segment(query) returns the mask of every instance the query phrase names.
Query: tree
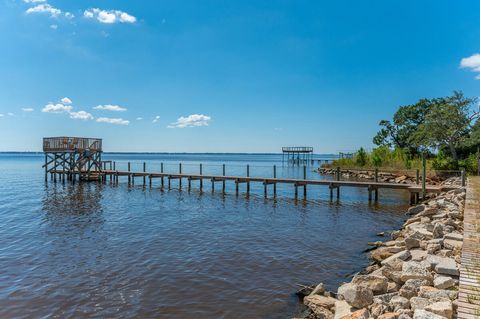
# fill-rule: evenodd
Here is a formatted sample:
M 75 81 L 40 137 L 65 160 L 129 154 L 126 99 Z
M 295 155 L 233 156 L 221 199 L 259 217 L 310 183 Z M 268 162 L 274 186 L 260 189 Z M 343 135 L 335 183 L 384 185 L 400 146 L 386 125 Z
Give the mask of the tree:
M 398 111 L 394 114 L 393 121 L 383 120 L 378 124 L 382 127 L 373 140 L 374 144 L 381 146 L 385 146 L 399 148 L 408 150 L 413 154 L 418 154 L 418 145 L 412 141 L 412 137 L 418 129 L 419 125 L 424 122 L 425 118 L 432 108 L 432 101 L 428 99 L 420 99 L 417 103 L 410 105 L 400 107 Z
M 433 99 L 429 111 L 425 116 L 423 120 L 418 126 L 416 130 L 411 137 L 411 141 L 419 148 L 438 148 L 447 147 L 454 161 L 458 161 L 457 148 L 464 139 L 468 138 L 471 128 L 471 124 L 479 115 L 479 111 L 472 111 L 472 107 L 476 104 L 476 99 L 464 97 L 462 92 L 455 91 L 453 95 L 449 97 L 439 98 Z

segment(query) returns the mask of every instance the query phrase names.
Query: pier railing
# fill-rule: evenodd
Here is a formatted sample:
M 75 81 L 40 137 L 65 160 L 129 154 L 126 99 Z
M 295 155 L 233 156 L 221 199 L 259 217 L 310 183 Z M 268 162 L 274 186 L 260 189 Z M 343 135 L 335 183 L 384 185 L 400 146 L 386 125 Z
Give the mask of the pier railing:
M 43 152 L 57 152 L 80 151 L 88 150 L 95 151 L 102 151 L 102 139 L 94 138 L 68 137 L 47 137 L 43 139 Z

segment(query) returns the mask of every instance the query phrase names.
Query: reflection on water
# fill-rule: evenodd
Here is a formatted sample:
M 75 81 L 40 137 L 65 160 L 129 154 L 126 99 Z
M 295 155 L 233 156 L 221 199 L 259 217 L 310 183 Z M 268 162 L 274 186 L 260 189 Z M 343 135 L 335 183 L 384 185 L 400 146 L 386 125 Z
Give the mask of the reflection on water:
M 326 193 L 312 191 L 309 201 L 296 203 L 285 195 L 276 201 L 263 199 L 261 189 L 248 200 L 241 196 L 179 191 L 161 192 L 156 184 L 153 188 L 100 185 L 93 183 L 44 185 L 39 160 L 34 165 L 25 160 L 24 174 L 12 174 L 7 161 L 0 164 L 0 172 L 4 178 L 0 182 L 0 224 L 0 318 L 77 318 L 82 317 L 155 318 L 285 318 L 298 310 L 298 302 L 294 294 L 297 284 L 308 284 L 322 281 L 332 288 L 343 280 L 345 275 L 362 268 L 368 261 L 362 252 L 368 241 L 374 240 L 377 232 L 395 228 L 402 223 L 404 206 L 397 205 L 399 199 L 405 200 L 400 193 L 382 193 L 384 200 L 375 205 L 368 205 L 365 191 L 355 189 L 342 190 L 342 201 L 329 203 Z

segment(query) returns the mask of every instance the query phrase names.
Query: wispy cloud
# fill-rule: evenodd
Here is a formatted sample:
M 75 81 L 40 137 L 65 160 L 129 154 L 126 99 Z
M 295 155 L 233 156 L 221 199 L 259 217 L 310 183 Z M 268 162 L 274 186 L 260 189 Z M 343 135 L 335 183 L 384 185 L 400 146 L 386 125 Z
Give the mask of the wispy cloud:
M 97 8 L 92 8 L 84 11 L 83 16 L 88 19 L 95 19 L 101 23 L 109 24 L 113 24 L 118 22 L 121 23 L 134 23 L 138 20 L 136 17 L 125 12 L 118 10 L 104 10 Z
M 117 125 L 128 125 L 130 122 L 121 118 L 115 118 L 99 117 L 101 118 L 97 118 L 96 122 L 103 123 L 107 123 Z
M 64 104 L 72 104 L 72 100 L 70 98 L 66 97 L 65 97 L 61 99 L 61 102 Z
M 139 121 L 143 120 L 143 118 L 141 117 L 137 117 L 136 120 Z
M 28 3 L 43 3 L 47 1 L 45 0 L 23 0 L 23 2 Z
M 34 112 L 34 109 L 32 108 L 22 108 L 22 111 L 25 112 Z
M 156 116 L 155 117 L 152 122 L 152 123 L 156 123 L 160 120 L 160 116 L 158 115 Z
M 191 127 L 208 126 L 211 119 L 211 117 L 206 115 L 200 114 L 194 114 L 184 117 L 183 116 L 177 119 L 177 121 L 169 125 L 168 128 L 182 128 Z
M 42 112 L 47 113 L 58 113 L 69 112 L 72 110 L 72 106 L 59 103 L 53 104 L 55 103 L 50 103 L 46 105 L 45 106 L 42 110 Z
M 91 120 L 95 118 L 89 113 L 85 111 L 79 111 L 77 112 L 70 112 L 70 118 L 74 119 L 87 120 Z
M 127 108 L 122 107 L 118 105 L 99 105 L 95 107 L 92 109 L 98 110 L 102 110 L 113 111 L 120 112 L 127 111 Z
M 0 118 L 4 117 L 4 114 L 0 113 Z
M 480 71 L 480 54 L 474 54 L 470 56 L 465 58 L 462 58 L 460 62 L 460 67 L 470 69 L 471 71 L 479 73 Z M 480 75 L 478 75 L 474 78 L 479 79 L 480 79 Z
M 54 7 L 47 3 L 43 3 L 27 9 L 26 12 L 27 14 L 42 13 L 49 14 L 50 16 L 55 18 L 62 14 L 62 11 L 59 9 Z

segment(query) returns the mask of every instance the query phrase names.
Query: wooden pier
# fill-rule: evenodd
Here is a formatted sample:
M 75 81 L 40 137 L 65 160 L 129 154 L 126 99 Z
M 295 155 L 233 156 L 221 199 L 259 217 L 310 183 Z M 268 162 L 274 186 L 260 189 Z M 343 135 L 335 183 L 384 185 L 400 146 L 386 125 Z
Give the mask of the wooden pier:
M 239 196 L 241 183 L 245 185 L 245 194 L 249 197 L 252 182 L 263 185 L 265 199 L 269 194 L 269 189 L 271 189 L 271 195 L 275 198 L 277 195 L 277 184 L 284 184 L 292 185 L 295 200 L 299 198 L 299 187 L 303 195 L 303 199 L 307 199 L 307 193 L 308 187 L 327 187 L 330 191 L 330 199 L 335 198 L 340 199 L 340 189 L 344 187 L 349 187 L 364 188 L 368 190 L 368 201 L 379 199 L 379 189 L 392 189 L 408 191 L 411 195 L 410 197 L 413 204 L 418 200 L 423 190 L 422 186 L 414 184 L 404 184 L 370 181 L 366 182 L 354 181 L 342 181 L 338 178 L 333 180 L 315 180 L 306 178 L 306 166 L 304 166 L 304 178 L 280 178 L 276 177 L 276 166 L 273 166 L 273 177 L 255 177 L 249 176 L 249 165 L 246 166 L 247 172 L 246 176 L 233 176 L 225 175 L 225 165 L 223 165 L 223 175 L 217 175 L 203 174 L 203 165 L 199 164 L 199 174 L 182 173 L 182 164 L 179 164 L 179 168 L 178 173 L 169 173 L 163 171 L 163 164 L 160 164 L 160 172 L 146 172 L 146 163 L 143 163 L 143 171 L 131 171 L 131 166 L 129 162 L 127 165 L 127 170 L 115 170 L 116 162 L 104 162 L 104 168 L 98 174 L 98 181 L 105 183 L 110 183 L 116 185 L 120 184 L 120 178 L 125 178 L 129 186 L 140 185 L 152 187 L 152 183 L 155 179 L 160 180 L 161 190 L 171 190 L 171 181 L 178 181 L 178 187 L 181 191 L 185 181 L 189 192 L 192 188 L 192 182 L 198 182 L 198 187 L 201 193 L 204 191 L 204 184 L 210 182 L 211 191 L 214 192 L 217 184 L 221 184 L 221 189 L 222 193 L 226 193 L 226 182 L 235 183 L 235 194 Z M 58 170 L 49 172 L 53 181 L 58 180 L 52 175 L 58 175 L 58 179 L 65 182 L 64 174 L 73 174 L 73 181 L 75 181 L 75 176 L 83 176 L 85 172 L 69 172 Z M 427 185 L 425 189 L 426 193 L 438 193 L 458 188 L 454 186 L 435 186 Z
M 313 164 L 313 147 L 308 147 L 302 146 L 300 147 L 296 146 L 294 147 L 282 147 L 282 162 L 285 162 L 285 158 L 287 163 L 287 164 L 298 165 L 308 165 L 311 161 Z
M 160 179 L 161 185 L 161 190 L 171 189 L 171 180 L 178 181 L 179 190 L 183 188 L 183 182 L 187 182 L 189 192 L 192 188 L 192 182 L 198 182 L 200 192 L 204 191 L 204 182 L 211 182 L 211 191 L 215 193 L 216 185 L 221 184 L 221 191 L 226 193 L 226 182 L 235 183 L 235 194 L 240 194 L 240 184 L 245 184 L 245 194 L 249 196 L 252 183 L 262 184 L 264 189 L 264 196 L 268 198 L 268 192 L 270 187 L 273 198 L 277 196 L 277 185 L 282 184 L 292 185 L 295 199 L 299 199 L 299 187 L 303 194 L 303 198 L 307 199 L 307 188 L 313 186 L 328 187 L 330 191 L 330 199 L 340 198 L 340 188 L 345 187 L 367 188 L 368 192 L 368 200 L 378 200 L 380 189 L 393 189 L 409 191 L 411 204 L 418 202 L 420 194 L 437 193 L 450 190 L 457 187 L 443 186 L 436 186 L 412 184 L 405 184 L 378 182 L 378 173 L 376 169 L 374 181 L 365 182 L 353 181 L 341 181 L 341 172 L 339 167 L 333 180 L 323 180 L 307 179 L 307 166 L 314 148 L 308 147 L 292 147 L 284 148 L 283 151 L 289 154 L 304 154 L 303 178 L 277 178 L 277 166 L 273 165 L 273 177 L 250 177 L 250 166 L 246 164 L 246 176 L 232 176 L 226 175 L 225 163 L 222 167 L 222 175 L 203 174 L 203 165 L 199 164 L 199 174 L 188 174 L 182 172 L 182 163 L 178 164 L 178 173 L 165 172 L 163 163 L 160 164 L 160 171 L 147 172 L 147 165 L 144 161 L 142 171 L 131 171 L 131 162 L 127 162 L 127 170 L 118 170 L 114 161 L 102 161 L 102 140 L 97 138 L 63 137 L 51 137 L 43 139 L 43 148 L 45 155 L 45 180 L 48 181 L 48 174 L 53 182 L 77 181 L 99 181 L 104 183 L 119 184 L 120 178 L 126 178 L 129 186 L 135 185 L 136 179 L 140 177 L 142 186 L 152 186 L 153 179 Z M 425 172 L 422 180 L 425 181 Z

